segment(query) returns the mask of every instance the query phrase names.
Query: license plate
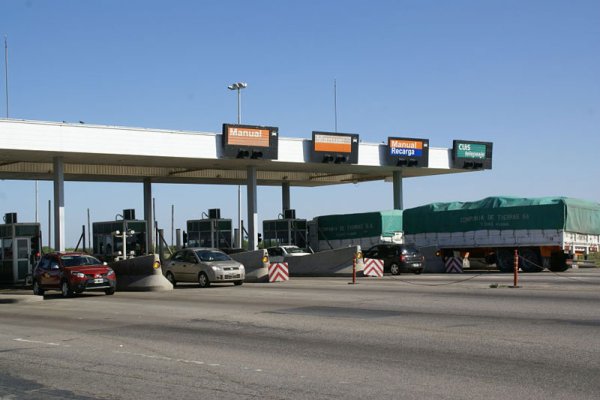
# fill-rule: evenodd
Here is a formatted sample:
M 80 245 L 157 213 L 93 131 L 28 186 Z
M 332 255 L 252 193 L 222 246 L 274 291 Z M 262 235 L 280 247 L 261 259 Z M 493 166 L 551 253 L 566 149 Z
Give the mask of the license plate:
M 413 267 L 421 267 L 421 263 L 415 263 L 414 262 Z
M 95 280 L 94 278 L 94 283 L 99 284 L 104 282 L 105 281 L 101 278 L 96 278 Z

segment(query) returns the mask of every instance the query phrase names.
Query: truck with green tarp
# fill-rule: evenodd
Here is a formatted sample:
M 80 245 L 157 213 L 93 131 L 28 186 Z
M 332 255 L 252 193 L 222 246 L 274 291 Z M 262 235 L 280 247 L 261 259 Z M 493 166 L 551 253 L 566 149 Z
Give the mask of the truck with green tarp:
M 363 248 L 368 248 L 375 244 L 383 242 L 402 242 L 402 210 L 390 210 L 388 211 L 381 211 L 347 214 L 318 216 L 308 223 L 309 231 L 309 245 L 315 251 L 320 251 L 340 248 L 358 244 Z
M 502 272 L 511 272 L 514 267 L 514 249 L 518 250 L 519 266 L 524 272 L 534 272 L 547 268 L 553 271 L 565 271 L 569 265 L 568 260 L 576 257 L 584 257 L 593 252 L 597 252 L 600 244 L 600 203 L 564 197 L 522 198 L 510 197 L 489 197 L 478 201 L 435 203 L 405 210 L 403 215 L 405 242 L 420 247 L 437 246 L 439 254 L 444 260 L 458 253 L 464 258 L 479 258 L 490 264 L 495 264 Z

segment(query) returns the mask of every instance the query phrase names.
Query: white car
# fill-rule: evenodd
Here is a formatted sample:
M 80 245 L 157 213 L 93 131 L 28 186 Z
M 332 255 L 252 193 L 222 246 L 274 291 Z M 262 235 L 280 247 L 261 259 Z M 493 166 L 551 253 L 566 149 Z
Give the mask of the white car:
M 232 259 L 226 254 L 218 249 L 210 248 L 188 248 L 177 251 L 163 267 L 163 274 L 175 287 L 178 282 L 197 282 L 201 288 L 208 287 L 212 283 L 232 283 L 236 285 L 242 285 L 245 278 L 245 270 L 244 265 Z
M 276 263 L 284 262 L 287 257 L 305 256 L 306 255 L 313 254 L 305 250 L 294 245 L 281 245 L 283 246 L 278 246 L 267 248 L 268 255 L 271 262 Z

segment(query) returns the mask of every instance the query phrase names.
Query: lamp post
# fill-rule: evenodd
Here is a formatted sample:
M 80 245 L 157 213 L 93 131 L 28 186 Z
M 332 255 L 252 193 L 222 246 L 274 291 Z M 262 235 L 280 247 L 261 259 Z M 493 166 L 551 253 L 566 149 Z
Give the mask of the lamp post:
M 230 90 L 236 90 L 237 92 L 237 123 L 240 124 L 241 122 L 241 89 L 245 89 L 247 87 L 247 83 L 241 82 L 237 82 L 228 86 L 229 91 Z
M 241 89 L 245 89 L 247 87 L 247 83 L 243 82 L 237 82 L 228 86 L 228 90 L 237 90 L 237 123 L 240 124 L 241 122 Z M 242 231 L 241 208 L 241 185 L 238 185 L 238 234 L 236 238 L 236 246 L 241 249 L 243 240 L 242 239 L 243 236 Z

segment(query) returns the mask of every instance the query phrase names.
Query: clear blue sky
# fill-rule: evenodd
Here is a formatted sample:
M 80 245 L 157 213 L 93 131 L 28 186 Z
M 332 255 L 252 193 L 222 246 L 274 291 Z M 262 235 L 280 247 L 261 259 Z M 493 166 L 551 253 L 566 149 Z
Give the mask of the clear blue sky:
M 538 196 L 567 196 L 599 201 L 600 103 L 600 0 L 583 0 L 329 1 L 153 1 L 3 0 L 0 4 L 0 34 L 8 35 L 10 108 L 11 118 L 188 130 L 220 132 L 222 122 L 236 122 L 236 97 L 225 86 L 236 81 L 249 82 L 243 94 L 242 117 L 244 123 L 278 126 L 281 136 L 310 138 L 312 130 L 334 130 L 333 81 L 338 80 L 338 131 L 359 134 L 364 142 L 381 142 L 394 135 L 429 138 L 433 147 L 451 147 L 453 139 L 494 141 L 494 169 L 487 172 L 404 180 L 405 208 L 436 201 L 475 200 L 491 195 Z M 90 207 L 93 221 L 112 220 L 123 208 L 135 208 L 143 216 L 142 184 L 78 183 L 66 183 L 67 246 L 74 245 Z M 299 217 L 310 218 L 323 214 L 391 209 L 393 201 L 391 184 L 379 182 L 326 188 L 292 188 L 292 206 Z M 176 208 L 176 228 L 185 229 L 186 219 L 196 219 L 209 208 L 220 207 L 224 216 L 236 219 L 236 187 L 197 185 L 153 185 L 159 224 L 169 232 L 171 204 Z M 21 222 L 34 220 L 34 182 L 0 180 L 0 214 L 17 211 Z M 274 219 L 281 208 L 281 194 L 278 188 L 259 188 L 259 218 Z M 51 182 L 40 182 L 40 220 L 47 231 L 47 201 L 52 198 Z M 4 78 L 2 82 L 1 114 L 5 115 Z

